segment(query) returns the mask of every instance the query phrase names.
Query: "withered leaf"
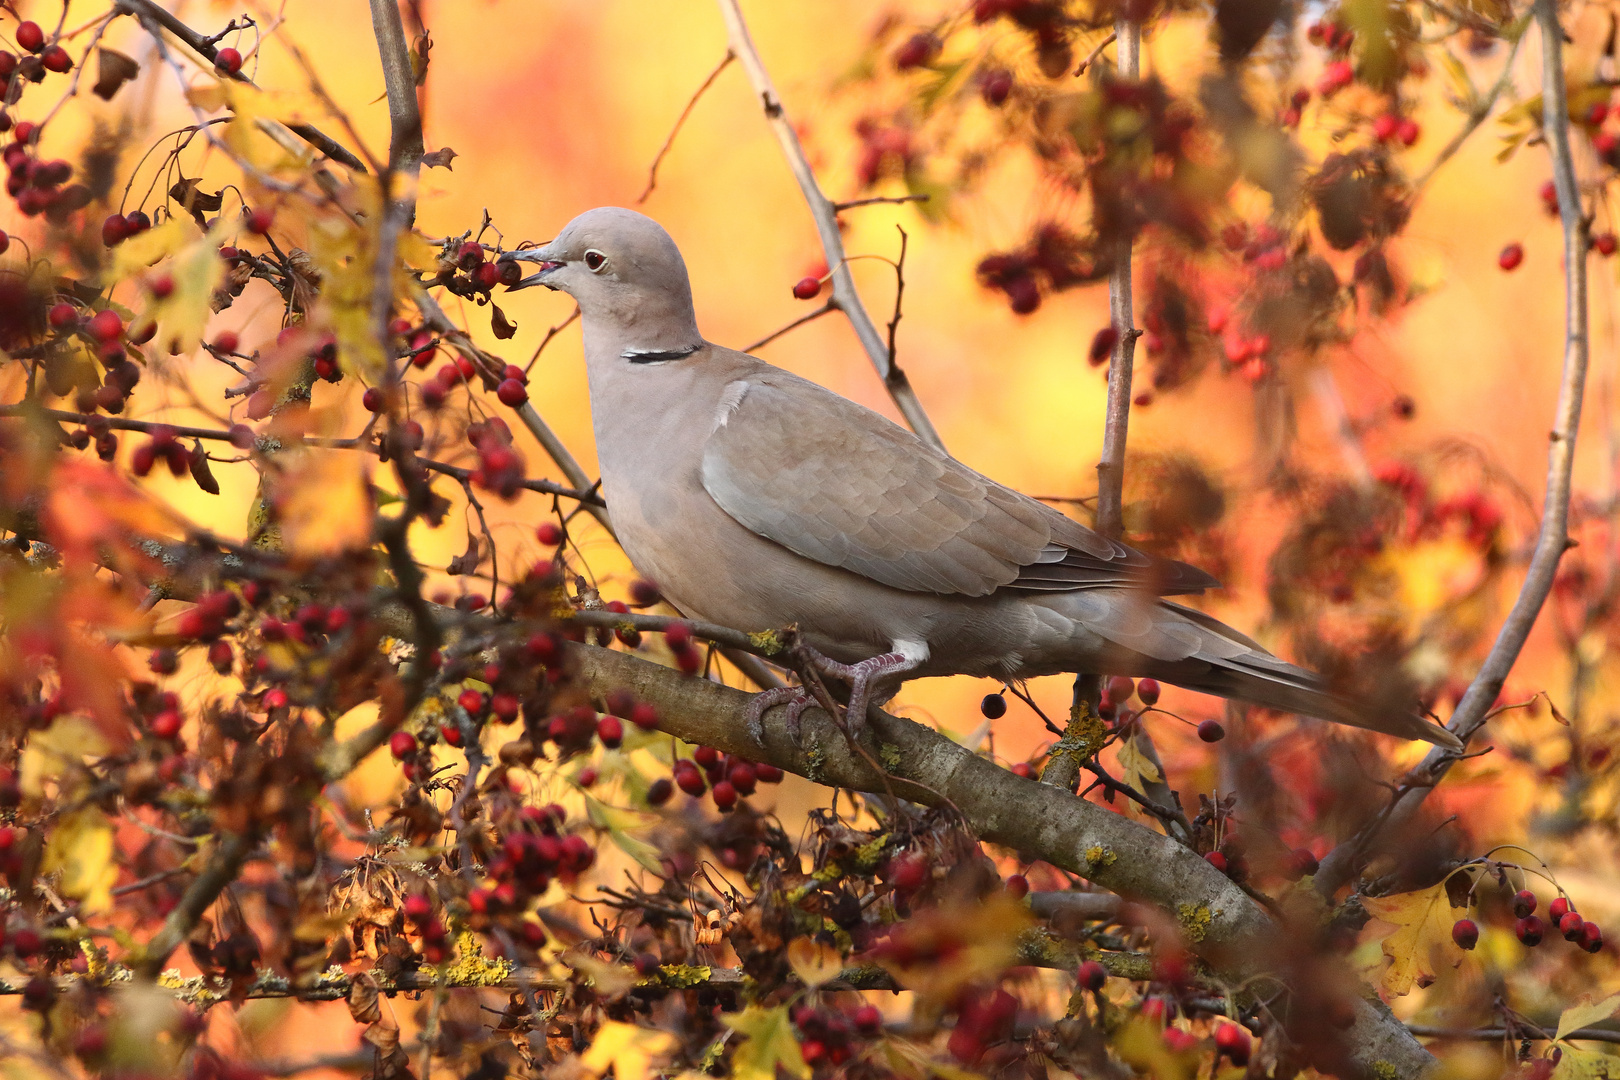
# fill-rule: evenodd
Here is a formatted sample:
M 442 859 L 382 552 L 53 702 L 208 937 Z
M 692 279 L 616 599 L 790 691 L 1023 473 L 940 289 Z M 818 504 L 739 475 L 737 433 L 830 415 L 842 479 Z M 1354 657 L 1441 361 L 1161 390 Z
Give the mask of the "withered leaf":
M 509 321 L 499 307 L 492 303 L 492 330 L 496 337 L 503 340 L 512 338 L 517 330 L 517 326 Z
M 365 971 L 354 975 L 348 997 L 348 1004 L 351 1015 L 355 1022 L 369 1025 L 377 1022 L 382 1018 L 379 1002 L 379 987 L 375 977 Z
M 430 61 L 430 54 L 433 44 L 430 35 L 425 32 L 416 39 L 410 59 L 413 73 L 414 85 L 419 87 L 424 85 L 427 75 Z
M 200 488 L 208 494 L 217 495 L 221 492 L 217 479 L 212 474 L 208 457 L 199 440 L 188 455 L 188 464 L 191 476 Z
M 469 534 L 468 539 L 468 547 L 462 554 L 452 559 L 446 569 L 446 573 L 453 576 L 475 573 L 481 560 L 481 544 L 476 536 Z
M 459 155 L 450 147 L 444 147 L 438 150 L 424 154 L 420 163 L 425 167 L 442 167 L 449 171 L 453 171 L 452 160 Z
M 127 55 L 102 46 L 98 51 L 98 78 L 92 89 L 95 94 L 105 100 L 110 100 L 123 85 L 137 76 L 140 70 L 139 63 Z
M 222 195 L 218 193 L 209 193 L 199 190 L 200 179 L 195 178 L 182 178 L 169 189 L 168 196 L 187 210 L 201 228 L 207 229 L 207 214 L 217 213 L 223 205 Z

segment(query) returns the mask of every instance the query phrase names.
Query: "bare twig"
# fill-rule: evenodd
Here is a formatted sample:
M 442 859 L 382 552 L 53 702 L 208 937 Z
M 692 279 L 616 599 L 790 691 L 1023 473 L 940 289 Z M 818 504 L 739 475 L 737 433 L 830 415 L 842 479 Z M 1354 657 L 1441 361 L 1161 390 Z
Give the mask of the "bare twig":
M 879 204 L 904 204 L 912 202 L 927 202 L 931 196 L 927 193 L 914 193 L 900 196 L 874 196 L 833 203 L 834 212 L 841 212 L 848 209 Z
M 801 316 L 745 347 L 743 351 L 751 353 L 798 327 L 813 321 L 832 311 L 837 310 L 836 304 L 830 299 L 821 306 L 806 314 Z
M 742 63 L 761 102 L 766 119 L 774 131 L 814 218 L 833 285 L 832 303 L 846 315 L 895 404 L 911 429 L 932 446 L 943 450 L 943 444 L 902 370 L 893 364 L 884 340 L 861 301 L 848 266 L 838 223 L 836 207 L 821 190 L 791 121 L 751 38 L 737 0 L 717 0 L 727 28 L 730 49 Z
M 902 302 L 905 283 L 904 274 L 904 265 L 908 241 L 908 236 L 903 227 L 896 225 L 901 237 L 900 251 L 895 265 L 896 281 L 896 288 L 893 315 L 887 327 L 887 351 L 891 367 L 894 363 L 896 354 L 896 336 L 898 324 L 902 315 Z
M 708 75 L 683 108 L 651 164 L 646 187 L 636 201 L 637 206 L 644 204 L 656 186 L 658 169 L 672 147 L 677 136 L 697 103 L 724 70 L 735 58 L 734 52 L 728 49 L 722 59 Z
M 1535 15 L 1540 27 L 1543 52 L 1543 126 L 1550 151 L 1563 231 L 1566 296 L 1566 320 L 1563 370 L 1552 432 L 1541 525 L 1524 583 L 1485 660 L 1446 725 L 1465 743 L 1487 719 L 1551 589 L 1562 556 L 1569 546 L 1568 525 L 1574 454 L 1588 365 L 1587 269 L 1588 227 L 1582 208 L 1570 141 L 1567 99 L 1562 53 L 1563 33 L 1557 17 L 1556 0 L 1536 0 Z M 1459 757 L 1455 752 L 1435 749 L 1409 775 L 1388 811 L 1324 858 L 1314 883 L 1320 892 L 1329 896 L 1356 874 L 1361 857 L 1382 830 L 1399 826 L 1414 817 L 1427 795 Z
M 1117 28 L 1105 37 L 1080 63 L 1076 69 L 1074 75 L 1079 76 L 1084 75 L 1107 47 L 1118 39 L 1119 33 Z M 1121 63 L 1122 71 L 1124 58 L 1122 48 Z
M 141 950 L 135 969 L 148 978 L 155 978 L 171 954 L 189 935 L 203 914 L 219 895 L 240 873 L 243 864 L 256 845 L 256 838 L 247 834 L 228 835 L 210 858 L 202 873 L 196 878 L 158 931 Z
M 118 0 L 120 8 L 154 21 L 172 34 L 193 51 L 208 61 L 209 66 L 213 67 L 217 54 L 217 48 L 175 16 L 151 0 Z M 366 167 L 353 153 L 311 125 L 303 124 L 286 125 L 294 133 L 329 157 L 353 171 L 366 172 Z M 252 85 L 252 81 L 238 71 L 230 78 Z
M 1477 100 L 1469 110 L 1465 124 L 1442 149 L 1426 169 L 1412 184 L 1414 195 L 1422 190 L 1444 164 L 1456 154 L 1468 139 L 1490 115 L 1501 96 L 1511 84 L 1516 61 L 1520 47 L 1528 32 L 1527 26 L 1513 39 L 1505 62 L 1498 78 L 1484 97 Z
M 567 318 L 549 329 L 524 368 L 525 375 L 529 373 L 545 349 L 558 334 L 577 320 L 580 316 L 580 309 L 576 306 Z

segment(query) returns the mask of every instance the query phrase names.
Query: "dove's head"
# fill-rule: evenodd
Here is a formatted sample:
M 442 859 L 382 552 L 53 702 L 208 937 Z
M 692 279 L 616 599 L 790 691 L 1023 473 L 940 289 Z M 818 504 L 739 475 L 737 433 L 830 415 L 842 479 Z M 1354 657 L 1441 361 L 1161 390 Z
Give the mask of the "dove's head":
M 582 213 L 567 224 L 553 241 L 535 250 L 514 253 L 514 257 L 539 264 L 539 270 L 519 283 L 518 288 L 538 284 L 570 294 L 578 302 L 588 338 L 599 333 L 630 351 L 680 350 L 702 345 L 697 331 L 687 270 L 677 245 L 657 222 L 635 211 L 616 207 L 601 207 Z

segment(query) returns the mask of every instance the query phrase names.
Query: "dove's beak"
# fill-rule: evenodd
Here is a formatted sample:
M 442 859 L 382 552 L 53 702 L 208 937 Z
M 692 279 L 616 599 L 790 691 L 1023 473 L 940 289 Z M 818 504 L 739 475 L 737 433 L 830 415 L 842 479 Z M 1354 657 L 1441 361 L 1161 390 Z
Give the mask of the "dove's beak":
M 539 270 L 509 287 L 509 292 L 537 285 L 545 285 L 549 288 L 555 288 L 547 283 L 546 278 L 553 272 L 563 266 L 564 262 L 547 257 L 546 250 L 542 248 L 513 252 L 503 255 L 503 259 L 536 263 Z

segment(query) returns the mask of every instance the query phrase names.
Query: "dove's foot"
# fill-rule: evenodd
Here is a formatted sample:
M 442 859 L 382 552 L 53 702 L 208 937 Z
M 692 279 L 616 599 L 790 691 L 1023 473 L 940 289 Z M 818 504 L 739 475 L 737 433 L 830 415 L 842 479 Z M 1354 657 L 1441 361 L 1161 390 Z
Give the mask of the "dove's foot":
M 844 729 L 851 739 L 858 740 L 864 729 L 869 704 L 887 699 L 874 697 L 874 692 L 882 682 L 894 676 L 916 669 L 921 663 L 921 659 L 898 652 L 890 652 L 850 665 L 843 664 L 823 655 L 802 642 L 798 647 L 804 657 L 820 671 L 847 681 L 850 685 L 850 697 L 845 712 Z
M 748 730 L 757 745 L 764 747 L 764 714 L 778 705 L 787 705 L 786 728 L 795 746 L 801 746 L 800 724 L 803 713 L 817 703 L 812 694 L 801 685 L 768 689 L 755 694 L 749 701 L 745 714 Z

